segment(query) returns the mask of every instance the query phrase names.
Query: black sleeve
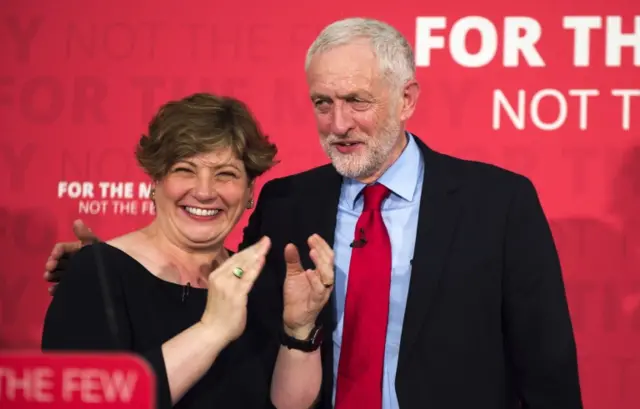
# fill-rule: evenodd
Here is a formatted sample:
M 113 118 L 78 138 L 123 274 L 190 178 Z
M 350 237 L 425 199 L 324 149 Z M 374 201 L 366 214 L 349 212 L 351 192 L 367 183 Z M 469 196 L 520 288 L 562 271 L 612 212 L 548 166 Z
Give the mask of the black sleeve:
M 105 275 L 106 289 L 96 266 L 96 247 L 102 244 L 93 244 L 83 248 L 71 258 L 63 279 L 60 282 L 52 299 L 45 316 L 41 346 L 43 351 L 67 350 L 84 351 L 132 351 L 130 325 L 118 270 L 115 272 L 108 261 L 105 266 Z M 172 408 L 171 398 L 161 346 L 140 354 L 149 364 L 156 377 L 157 385 L 157 408 Z M 112 308 L 107 307 L 105 294 L 109 294 Z M 102 254 L 104 262 L 106 257 Z
M 505 248 L 505 258 L 504 309 L 506 346 L 509 352 L 521 401 L 524 408 L 537 409 L 557 408 L 570 409 L 582 409 L 582 404 L 577 362 L 576 346 L 565 291 L 560 264 L 552 235 L 534 186 L 527 178 L 520 178 L 517 184 L 509 212 Z
M 261 340 L 261 365 L 270 390 L 275 365 L 280 346 L 280 335 L 283 330 L 282 311 L 282 287 L 279 283 L 278 266 L 273 262 L 274 258 L 271 253 L 267 258 L 264 268 L 254 285 L 249 295 L 247 329 L 251 336 Z M 270 233 L 263 228 L 263 220 L 265 210 L 270 199 L 274 181 L 269 181 L 263 186 L 259 198 L 246 226 L 243 231 L 243 238 L 239 247 L 240 251 L 260 240 L 264 236 Z M 272 247 L 270 253 L 284 250 Z M 266 407 L 273 408 L 270 398 Z

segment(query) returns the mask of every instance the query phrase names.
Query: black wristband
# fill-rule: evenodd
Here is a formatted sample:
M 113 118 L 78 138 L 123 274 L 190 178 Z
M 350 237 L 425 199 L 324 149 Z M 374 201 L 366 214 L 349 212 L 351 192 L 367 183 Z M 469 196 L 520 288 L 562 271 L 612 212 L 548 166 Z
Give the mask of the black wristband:
M 323 331 L 321 325 L 316 325 L 311 331 L 308 338 L 305 340 L 301 340 L 291 336 L 282 331 L 281 344 L 285 346 L 290 349 L 294 349 L 299 350 L 306 352 L 312 352 L 316 350 L 321 346 L 323 338 Z

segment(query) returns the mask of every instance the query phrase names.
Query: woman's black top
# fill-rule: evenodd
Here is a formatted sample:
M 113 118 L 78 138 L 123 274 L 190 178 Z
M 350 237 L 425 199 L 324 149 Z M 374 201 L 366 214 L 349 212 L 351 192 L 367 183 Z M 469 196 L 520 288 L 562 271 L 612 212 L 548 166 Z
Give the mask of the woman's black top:
M 158 408 L 172 408 L 171 399 L 161 347 L 163 343 L 199 321 L 206 305 L 207 290 L 180 285 L 160 279 L 123 251 L 104 243 L 96 243 L 83 248 L 72 257 L 47 311 L 44 324 L 42 347 L 43 351 L 62 350 L 91 351 L 130 351 L 146 359 L 156 375 Z M 263 321 L 258 323 L 256 315 L 249 312 L 245 331 L 242 336 L 223 350 L 207 373 L 192 387 L 174 407 L 179 408 L 271 408 L 269 393 L 271 378 L 279 346 L 277 339 Z M 114 319 L 110 320 L 107 311 L 112 311 Z M 100 274 L 99 265 L 105 266 Z

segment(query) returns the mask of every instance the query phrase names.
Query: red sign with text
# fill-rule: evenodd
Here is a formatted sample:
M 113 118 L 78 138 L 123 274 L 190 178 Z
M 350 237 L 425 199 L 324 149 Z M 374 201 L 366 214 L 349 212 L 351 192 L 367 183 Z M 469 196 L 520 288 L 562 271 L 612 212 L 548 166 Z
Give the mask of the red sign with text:
M 47 407 L 66 408 L 100 408 L 155 409 L 155 378 L 151 369 L 143 359 L 131 355 L 118 353 L 84 354 L 60 353 L 53 354 L 33 353 L 6 353 L 0 353 L 0 407 L 4 409 L 26 409 Z

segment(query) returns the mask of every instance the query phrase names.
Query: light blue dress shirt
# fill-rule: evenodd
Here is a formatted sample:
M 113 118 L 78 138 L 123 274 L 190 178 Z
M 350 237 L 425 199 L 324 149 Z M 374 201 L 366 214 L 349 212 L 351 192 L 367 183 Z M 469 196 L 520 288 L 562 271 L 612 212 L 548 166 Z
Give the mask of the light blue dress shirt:
M 424 172 L 424 163 L 421 152 L 412 135 L 407 133 L 408 143 L 398 160 L 386 171 L 378 181 L 392 191 L 382 205 L 382 216 L 390 237 L 392 252 L 392 263 L 389 318 L 386 339 L 383 380 L 383 409 L 399 409 L 395 388 L 395 376 L 397 368 L 400 342 L 411 272 L 411 262 L 413 258 Z M 355 226 L 363 208 L 363 198 L 361 193 L 365 185 L 352 179 L 345 179 L 342 185 L 337 216 L 334 247 L 335 261 L 335 295 L 337 314 L 337 325 L 333 335 L 334 361 L 334 384 L 333 399 L 335 405 L 335 393 L 344 321 L 344 310 L 351 253 L 350 245 L 354 238 Z

